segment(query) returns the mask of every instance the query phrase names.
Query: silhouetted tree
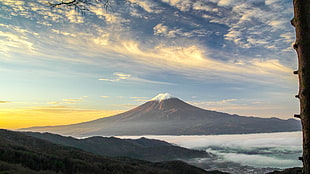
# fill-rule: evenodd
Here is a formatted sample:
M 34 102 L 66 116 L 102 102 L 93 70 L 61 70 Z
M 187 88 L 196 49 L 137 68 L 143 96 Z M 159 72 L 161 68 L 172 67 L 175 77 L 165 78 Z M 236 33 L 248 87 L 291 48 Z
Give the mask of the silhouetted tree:
M 296 96 L 300 101 L 300 115 L 295 116 L 300 118 L 302 123 L 303 137 L 303 156 L 301 159 L 303 162 L 303 174 L 310 174 L 310 150 L 309 145 L 310 147 L 310 0 L 293 0 L 294 10 L 294 17 L 292 20 L 292 24 L 295 28 L 296 34 L 296 40 L 293 46 L 297 53 L 298 57 L 298 70 L 293 73 L 298 74 L 299 80 L 299 92 Z

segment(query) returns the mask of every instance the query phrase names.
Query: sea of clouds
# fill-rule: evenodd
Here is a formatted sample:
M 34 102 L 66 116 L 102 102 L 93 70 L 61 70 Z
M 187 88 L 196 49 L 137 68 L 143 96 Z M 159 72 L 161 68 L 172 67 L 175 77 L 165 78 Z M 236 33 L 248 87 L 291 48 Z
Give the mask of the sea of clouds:
M 217 157 L 217 162 L 230 162 L 237 163 L 243 166 L 249 166 L 257 168 L 281 168 L 279 169 L 302 166 L 302 164 L 297 158 L 302 155 L 302 132 L 282 132 L 280 133 L 272 133 L 250 134 L 226 135 L 192 135 L 176 136 L 164 135 L 166 136 L 158 135 L 132 136 L 121 136 L 118 138 L 127 138 L 136 139 L 142 137 L 146 137 L 146 138 L 163 140 L 173 144 L 191 149 L 196 149 L 203 150 L 215 154 Z M 210 162 L 210 160 L 204 159 L 196 159 L 196 161 L 203 162 Z

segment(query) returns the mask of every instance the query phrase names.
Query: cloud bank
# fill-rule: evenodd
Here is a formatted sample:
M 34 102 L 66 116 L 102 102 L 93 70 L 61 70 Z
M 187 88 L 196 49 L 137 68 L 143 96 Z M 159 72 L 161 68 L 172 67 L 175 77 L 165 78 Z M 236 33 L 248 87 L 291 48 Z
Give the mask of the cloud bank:
M 197 136 L 142 136 L 144 137 L 163 140 L 173 144 L 192 149 L 198 149 L 207 151 L 217 155 L 220 159 L 217 159 L 219 163 L 226 162 L 231 162 L 238 163 L 244 166 L 251 166 L 261 168 L 273 167 L 274 168 L 286 168 L 300 166 L 303 164 L 298 159 L 302 152 L 302 136 L 301 132 L 284 132 L 280 133 L 270 133 L 254 134 L 232 135 L 219 135 Z M 122 138 L 138 138 L 138 136 L 127 136 Z

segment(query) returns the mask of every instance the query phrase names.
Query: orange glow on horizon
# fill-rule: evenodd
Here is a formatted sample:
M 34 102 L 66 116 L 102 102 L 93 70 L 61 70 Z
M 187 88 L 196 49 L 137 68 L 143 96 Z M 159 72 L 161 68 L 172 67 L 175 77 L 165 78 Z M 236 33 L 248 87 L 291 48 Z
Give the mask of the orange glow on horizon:
M 47 111 L 41 110 L 28 110 L 9 109 L 5 110 L 0 110 L 0 129 L 11 129 L 13 130 L 23 128 L 41 126 L 48 126 L 65 125 L 72 124 L 89 121 L 97 119 L 114 115 L 123 112 L 119 110 L 75 110 L 67 111 L 65 110 L 60 112 L 51 110 L 50 111 L 46 110 Z

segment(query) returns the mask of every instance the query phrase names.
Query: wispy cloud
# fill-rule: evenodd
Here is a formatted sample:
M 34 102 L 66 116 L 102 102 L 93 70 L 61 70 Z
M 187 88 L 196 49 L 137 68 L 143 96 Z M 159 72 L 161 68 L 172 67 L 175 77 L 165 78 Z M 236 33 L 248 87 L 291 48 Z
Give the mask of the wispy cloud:
M 55 105 L 51 107 L 53 107 L 62 106 L 60 105 L 67 104 L 77 104 L 75 103 L 79 102 L 88 97 L 89 96 L 82 96 L 84 97 L 76 98 L 63 99 L 60 101 L 54 101 L 46 103 L 49 104 Z
M 69 101 L 73 102 L 80 101 L 83 99 L 81 98 L 77 99 L 61 99 L 64 101 Z
M 0 40 L 0 46 L 1 46 L 0 50 L 0 54 L 3 54 L 5 58 L 6 56 L 10 57 L 10 53 L 16 51 L 16 48 L 23 48 L 23 50 L 28 50 L 29 52 L 33 52 L 34 50 L 33 42 L 31 41 L 31 37 L 39 35 L 37 33 L 31 32 L 27 30 L 17 26 L 10 25 L 0 24 L 0 37 L 2 37 L 2 40 Z
M 224 99 L 226 100 L 214 101 L 209 101 L 205 102 L 193 103 L 195 105 L 203 104 L 218 105 L 226 104 L 230 102 L 236 101 L 238 99 Z
M 222 111 L 228 108 L 235 107 L 239 107 L 240 110 L 241 105 L 233 102 L 237 101 L 237 99 L 223 99 L 225 100 L 215 101 L 211 101 L 195 102 L 191 103 L 192 105 L 199 106 L 199 107 L 211 110 Z
M 116 72 L 112 74 L 116 76 L 116 77 L 112 79 L 103 78 L 97 79 L 102 81 L 117 82 L 118 81 L 127 79 L 131 77 L 131 75 L 129 74 L 127 74 Z
M 157 84 L 167 85 L 171 85 L 171 83 L 165 82 L 156 81 L 145 79 L 144 79 L 130 75 L 131 74 L 127 74 L 116 72 L 112 74 L 117 77 L 109 79 L 107 78 L 101 78 L 97 80 L 103 81 L 114 82 L 118 82 L 122 80 L 126 80 L 134 82 L 146 83 Z
M 142 102 L 146 102 L 150 100 L 146 97 L 132 97 L 131 98 L 135 100 L 133 101 Z
M 13 103 L 10 101 L 0 101 L 0 104 Z

